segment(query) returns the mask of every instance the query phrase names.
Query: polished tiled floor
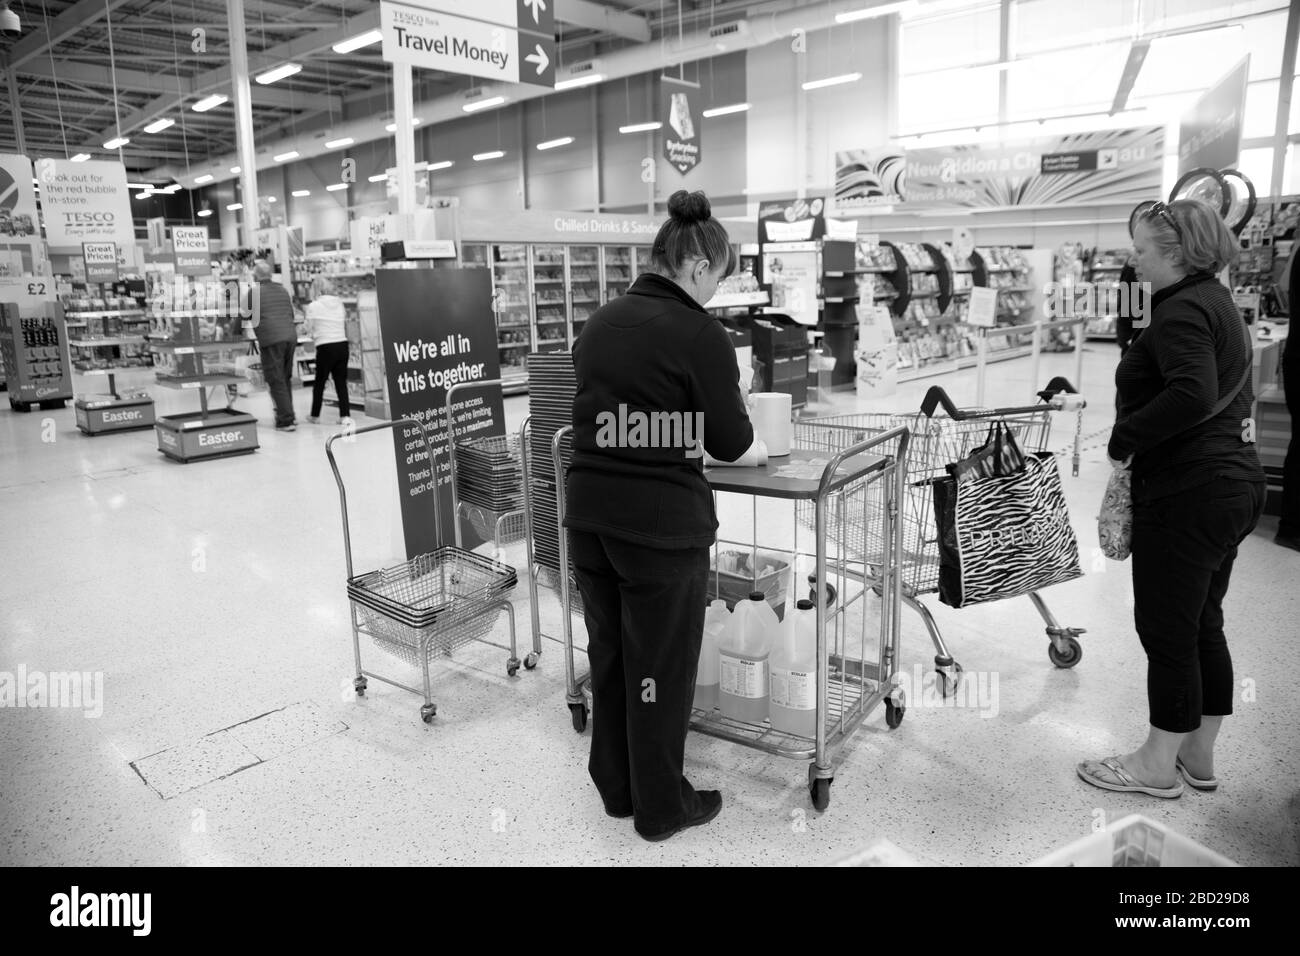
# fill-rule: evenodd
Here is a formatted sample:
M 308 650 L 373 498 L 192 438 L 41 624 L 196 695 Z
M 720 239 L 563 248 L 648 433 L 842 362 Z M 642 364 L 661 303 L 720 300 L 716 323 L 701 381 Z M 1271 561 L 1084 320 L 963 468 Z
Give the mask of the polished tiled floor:
M 326 425 L 285 434 L 263 427 L 261 449 L 252 456 L 182 466 L 161 458 L 150 432 L 86 438 L 76 430 L 71 410 L 19 415 L 0 405 L 0 680 L 78 672 L 103 685 L 78 708 L 0 708 L 0 864 L 623 863 L 815 864 L 836 860 L 882 835 L 922 862 L 944 865 L 1025 864 L 1090 832 L 1096 822 L 1141 812 L 1245 865 L 1295 865 L 1298 861 L 1297 731 L 1300 709 L 1289 666 L 1300 629 L 1300 555 L 1273 546 L 1271 517 L 1242 548 L 1227 608 L 1241 699 L 1220 740 L 1220 791 L 1167 802 L 1095 791 L 1075 778 L 1075 762 L 1132 749 L 1145 733 L 1145 665 L 1132 625 L 1129 569 L 1093 556 L 1093 518 L 1106 472 L 1103 437 L 1112 403 L 1113 347 L 1092 342 L 1086 355 L 1083 468 L 1077 479 L 1062 470 L 1089 575 L 1046 594 L 1060 622 L 1086 628 L 1082 663 L 1066 672 L 1049 665 L 1041 622 L 1026 599 L 955 612 L 926 599 L 978 694 L 956 709 L 914 690 L 903 725 L 890 732 L 877 711 L 841 752 L 828 812 L 815 814 L 806 794 L 806 766 L 692 734 L 687 771 L 697 785 L 722 788 L 726 807 L 715 823 L 652 846 L 603 812 L 585 771 L 588 738 L 574 733 L 564 702 L 564 657 L 548 638 L 538 670 L 507 678 L 504 651 L 477 643 L 434 669 L 437 721 L 423 725 L 415 696 L 373 681 L 367 698 L 355 699 L 338 496 L 323 452 Z M 373 435 L 341 451 L 360 569 L 397 557 L 391 455 Z M 1028 360 L 991 367 L 988 401 L 1021 403 L 1032 393 Z M 916 614 L 904 615 L 903 672 L 914 687 L 934 655 Z M 927 381 L 871 403 L 842 397 L 833 411 L 914 409 Z M 727 537 L 748 535 L 749 503 L 731 499 L 720 508 Z M 516 604 L 521 646 L 531 639 L 523 559 L 517 545 L 508 556 L 521 570 Z M 405 666 L 362 644 L 367 666 L 413 681 Z M 559 634 L 558 601 L 545 590 L 539 608 L 546 634 Z M 960 404 L 974 401 L 972 374 L 945 381 Z M 1041 373 L 1074 375 L 1072 357 L 1048 356 Z M 1073 435 L 1074 417 L 1061 416 L 1051 445 L 1062 449 Z M 159 411 L 188 410 L 185 397 L 163 392 Z M 526 414 L 526 400 L 511 399 L 506 413 L 514 425 Z M 780 512 L 761 511 L 762 528 L 787 528 Z M 270 404 L 263 393 L 243 402 L 265 419 Z

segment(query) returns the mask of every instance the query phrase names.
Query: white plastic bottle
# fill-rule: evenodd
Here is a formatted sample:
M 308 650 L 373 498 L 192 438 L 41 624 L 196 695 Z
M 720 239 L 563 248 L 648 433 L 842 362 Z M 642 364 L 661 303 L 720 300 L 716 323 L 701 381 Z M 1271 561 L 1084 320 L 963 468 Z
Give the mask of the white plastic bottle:
M 697 672 L 693 706 L 709 713 L 718 706 L 719 686 L 719 646 L 724 632 L 729 622 L 731 614 L 724 600 L 714 599 L 706 610 L 702 643 Z
M 770 661 L 770 719 L 774 729 L 802 737 L 814 738 L 816 729 L 817 682 L 816 651 L 816 610 L 811 600 L 800 598 L 793 613 L 785 619 L 780 638 L 772 650 Z
M 772 646 L 779 634 L 780 623 L 761 591 L 753 591 L 747 600 L 738 602 L 723 633 L 719 649 L 719 707 L 724 717 L 760 725 L 769 717 L 769 657 Z

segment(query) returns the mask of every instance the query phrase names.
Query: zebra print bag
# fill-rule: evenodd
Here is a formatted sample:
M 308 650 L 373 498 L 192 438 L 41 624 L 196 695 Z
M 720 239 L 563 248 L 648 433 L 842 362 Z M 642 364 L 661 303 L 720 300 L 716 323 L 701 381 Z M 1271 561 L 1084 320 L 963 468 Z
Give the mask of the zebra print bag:
M 1024 470 L 1012 475 L 967 478 L 959 483 L 950 477 L 934 482 L 934 497 L 940 549 L 939 595 L 942 602 L 954 608 L 1027 594 L 1082 575 L 1077 545 L 1054 456 L 1047 452 L 1026 455 Z

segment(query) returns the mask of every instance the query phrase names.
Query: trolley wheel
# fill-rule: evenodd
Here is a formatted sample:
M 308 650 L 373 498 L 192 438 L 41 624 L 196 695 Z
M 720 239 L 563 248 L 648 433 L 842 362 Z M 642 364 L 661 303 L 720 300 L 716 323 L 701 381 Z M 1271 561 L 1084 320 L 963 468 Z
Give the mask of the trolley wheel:
M 422 720 L 426 723 L 432 723 L 433 719 L 437 712 L 437 708 L 436 704 L 431 703 L 422 706 L 420 712 Z
M 939 679 L 939 686 L 942 698 L 947 698 L 955 695 L 960 685 L 962 679 L 963 667 L 959 662 L 953 661 L 951 665 L 948 665 L 948 669 L 941 668 L 935 669 Z
M 507 672 L 508 676 L 512 677 L 516 675 L 520 665 L 519 659 L 515 658 L 510 658 L 507 663 Z
M 1082 654 L 1082 648 L 1080 642 L 1072 635 L 1066 635 L 1065 640 L 1068 650 L 1064 653 L 1058 650 L 1055 643 L 1049 643 L 1048 654 L 1050 660 L 1056 667 L 1064 669 L 1072 668 L 1080 661 Z
M 896 705 L 892 699 L 887 698 L 885 702 L 885 717 L 887 726 L 891 729 L 895 729 L 901 724 L 906 712 L 906 708 L 904 704 L 900 703 Z
M 588 711 L 585 703 L 569 704 L 574 730 L 578 733 L 583 733 L 586 728 L 588 720 Z
M 834 778 L 813 779 L 809 786 L 811 800 L 816 811 L 821 812 L 828 807 L 830 800 L 830 788 Z
M 366 690 L 368 686 L 368 680 L 364 677 L 358 677 L 354 679 L 354 689 L 357 696 L 364 696 Z
M 525 669 L 530 670 L 534 669 L 537 665 L 538 661 L 538 654 L 535 652 L 531 652 L 525 656 L 524 661 L 523 661 Z
M 825 606 L 829 608 L 835 604 L 837 592 L 834 586 L 828 582 L 826 586 Z M 809 595 L 809 600 L 817 605 L 816 580 L 816 574 L 810 574 L 808 579 L 810 584 Z

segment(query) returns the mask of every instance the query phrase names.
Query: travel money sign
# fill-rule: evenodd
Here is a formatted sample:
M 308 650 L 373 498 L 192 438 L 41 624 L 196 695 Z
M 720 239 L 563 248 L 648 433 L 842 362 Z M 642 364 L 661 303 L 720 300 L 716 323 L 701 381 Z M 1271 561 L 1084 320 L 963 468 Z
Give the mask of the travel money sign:
M 555 80 L 554 0 L 382 0 L 381 5 L 382 59 L 421 68 L 473 76 L 509 83 L 525 83 L 553 88 Z

